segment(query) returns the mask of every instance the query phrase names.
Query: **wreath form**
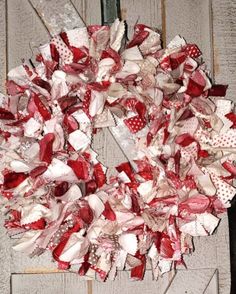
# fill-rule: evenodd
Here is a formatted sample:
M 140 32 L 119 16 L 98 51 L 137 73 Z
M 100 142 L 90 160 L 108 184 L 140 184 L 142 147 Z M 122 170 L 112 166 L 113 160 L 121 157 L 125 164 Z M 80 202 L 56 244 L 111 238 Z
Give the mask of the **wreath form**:
M 115 278 L 117 270 L 131 269 L 131 279 L 143 280 L 147 260 L 151 265 L 154 279 L 175 267 L 184 263 L 183 255 L 193 252 L 192 236 L 206 236 L 213 233 L 219 222 L 217 215 L 225 211 L 236 192 L 232 181 L 236 174 L 234 149 L 236 145 L 236 119 L 233 102 L 224 98 L 227 87 L 223 85 L 212 85 L 204 64 L 200 58 L 201 53 L 196 44 L 188 44 L 179 36 L 175 37 L 166 48 L 162 49 L 159 32 L 141 24 L 135 26 L 133 39 L 123 49 L 124 22 L 117 19 L 111 27 L 95 25 L 63 32 L 53 38 L 49 44 L 40 46 L 37 66 L 24 64 L 10 71 L 6 85 L 8 95 L 0 97 L 1 151 L 2 162 L 1 179 L 2 209 L 8 217 L 4 223 L 11 237 L 18 234 L 19 238 L 13 249 L 35 256 L 49 249 L 60 270 L 75 266 L 81 276 L 93 276 L 102 281 Z M 121 126 L 118 133 L 121 141 L 129 146 L 130 142 L 126 141 L 124 133 L 128 133 L 135 156 L 132 161 L 123 163 L 117 167 L 118 174 L 106 179 L 106 168 L 97 159 L 97 154 L 91 147 L 91 139 L 99 129 L 107 127 L 116 130 L 117 124 Z

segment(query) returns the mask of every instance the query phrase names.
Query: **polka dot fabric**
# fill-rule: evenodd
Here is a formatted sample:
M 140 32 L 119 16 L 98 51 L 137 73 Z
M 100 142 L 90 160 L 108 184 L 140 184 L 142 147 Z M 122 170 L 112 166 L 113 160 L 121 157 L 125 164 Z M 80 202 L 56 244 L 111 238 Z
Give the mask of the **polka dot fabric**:
M 185 46 L 184 49 L 184 50 L 186 54 L 187 55 L 192 58 L 197 58 L 201 56 L 202 54 L 202 53 L 199 49 L 196 44 L 189 44 Z
M 98 262 L 99 258 L 99 257 L 100 256 L 96 255 L 96 251 L 98 248 L 98 246 L 94 244 L 91 246 L 91 250 L 88 261 L 89 261 L 90 264 L 95 266 Z
M 212 140 L 212 146 L 216 148 L 236 148 L 236 130 L 234 129 L 230 129 L 227 133 L 219 135 L 215 135 Z
M 108 115 L 108 111 L 106 108 L 102 113 L 96 116 L 96 123 L 99 123 L 97 124 L 102 123 L 103 123 L 107 121 Z
M 84 95 L 82 104 L 82 108 L 85 113 L 89 116 L 89 107 L 91 99 L 91 91 L 87 90 Z
M 138 132 L 145 127 L 145 121 L 137 115 L 135 116 L 124 120 L 124 122 L 131 132 L 132 133 L 134 134 Z
M 184 159 L 188 161 L 192 159 L 191 158 L 197 159 L 198 155 L 198 147 L 196 142 L 193 142 L 193 143 L 186 147 L 182 148 L 181 149 L 181 155 Z
M 95 126 L 96 128 L 100 128 L 109 126 L 114 125 L 114 120 L 112 115 L 108 109 L 104 109 L 104 111 L 100 114 L 95 117 Z
M 182 124 L 182 126 L 179 132 L 179 135 L 186 133 L 190 134 L 191 135 L 195 135 L 193 134 L 197 131 L 199 124 L 199 123 L 197 119 L 198 118 L 192 117 L 194 118 L 191 118 L 187 120 L 185 120 Z
M 54 44 L 60 56 L 62 64 L 69 64 L 73 62 L 73 55 L 72 53 L 63 41 L 61 37 L 59 36 L 57 36 L 52 39 L 51 43 Z

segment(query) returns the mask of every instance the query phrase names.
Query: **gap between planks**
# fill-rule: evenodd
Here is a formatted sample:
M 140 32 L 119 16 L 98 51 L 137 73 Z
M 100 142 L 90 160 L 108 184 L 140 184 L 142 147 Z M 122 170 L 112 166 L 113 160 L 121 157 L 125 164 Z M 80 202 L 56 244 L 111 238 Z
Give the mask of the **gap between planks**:
M 93 286 L 92 288 L 93 284 L 93 281 L 91 280 L 87 280 L 87 294 L 93 294 Z
M 161 15 L 162 31 L 162 36 L 163 48 L 165 48 L 167 43 L 166 34 L 166 2 L 165 0 L 161 0 Z

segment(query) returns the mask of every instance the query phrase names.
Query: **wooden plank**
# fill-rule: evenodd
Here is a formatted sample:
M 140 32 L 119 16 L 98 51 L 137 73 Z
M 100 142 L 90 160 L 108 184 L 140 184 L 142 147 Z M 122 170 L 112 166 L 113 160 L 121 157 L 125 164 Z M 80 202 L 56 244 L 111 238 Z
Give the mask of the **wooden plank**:
M 5 93 L 5 86 L 4 88 L 5 82 L 7 68 L 7 64 L 6 59 L 7 52 L 6 31 L 7 27 L 6 16 L 6 1 L 0 1 L 0 25 L 1 29 L 0 34 L 0 53 L 1 51 L 0 58 L 0 92 Z
M 121 11 L 121 15 L 122 19 L 126 20 L 128 25 L 128 34 L 129 38 L 132 36 L 133 32 L 133 26 L 137 23 L 142 23 L 147 25 L 158 29 L 161 30 L 162 25 L 161 10 L 161 1 L 159 0 L 151 0 L 147 1 L 139 0 L 122 0 L 120 1 Z
M 166 293 L 169 283 L 173 278 L 174 272 L 167 273 L 167 274 L 155 281 L 152 280 L 152 274 L 150 270 L 145 273 L 145 277 L 143 281 L 132 281 L 129 276 L 131 274 L 127 271 L 128 272 L 119 272 L 115 281 L 108 281 L 105 283 L 94 282 L 94 287 L 93 294 L 98 294 L 102 293 L 107 294 L 128 294 L 132 293 L 139 294 L 159 294 Z
M 230 207 L 228 210 L 228 217 L 229 229 L 230 249 L 230 258 L 231 278 L 231 292 L 234 293 L 236 292 L 236 281 L 234 278 L 236 275 L 236 225 L 235 221 L 236 209 L 236 199 L 234 199 L 232 203 L 231 209 Z
M 214 60 L 215 82 L 228 84 L 229 86 L 227 94 L 227 98 L 236 101 L 235 92 L 236 94 L 236 0 L 227 0 L 223 1 L 215 0 L 212 3 L 213 25 Z M 217 234 L 218 238 L 217 255 L 224 258 L 224 262 L 220 263 L 218 268 L 219 272 L 219 285 L 220 293 L 230 293 L 230 273 L 229 250 L 229 238 L 228 231 L 221 225 L 218 230 Z M 232 248 L 231 246 L 232 267 L 231 271 L 232 275 L 232 282 L 231 293 L 236 293 L 236 284 L 235 280 L 236 270 L 236 254 L 235 256 L 236 245 L 235 241 L 236 235 L 235 214 L 236 210 L 234 205 L 230 211 L 229 225 L 230 229 Z M 227 217 L 223 221 L 225 222 L 225 228 L 228 222 Z M 222 245 L 227 243 L 227 247 Z
M 212 26 L 211 9 L 210 0 L 167 0 L 165 1 L 166 17 L 166 31 L 167 43 L 172 39 L 178 34 L 185 38 L 187 42 L 192 43 L 196 43 L 199 47 L 203 53 L 203 56 L 208 68 L 213 72 L 212 65 L 212 57 L 213 59 L 212 50 Z
M 53 35 L 58 34 L 62 30 L 67 30 L 72 29 L 76 27 L 81 27 L 85 25 L 96 24 L 101 24 L 101 9 L 100 0 L 58 0 L 55 6 L 53 1 L 41 0 L 30 0 L 31 4 L 37 12 L 47 28 L 49 32 Z
M 201 294 L 205 293 L 209 285 L 209 281 L 211 281 L 215 273 L 215 270 L 211 269 L 203 269 L 201 270 L 197 269 L 195 270 L 178 270 L 177 273 L 169 287 L 165 293 L 168 294 L 178 294 L 182 293 L 191 294 Z M 217 294 L 217 292 L 213 292 L 212 294 Z
M 226 213 L 225 213 L 222 218 L 221 222 L 217 230 L 216 236 L 217 238 L 216 242 L 217 264 L 219 284 L 219 294 L 226 294 L 233 293 L 235 292 L 231 292 L 231 280 L 230 259 L 229 234 L 228 219 L 228 217 Z M 232 274 L 232 280 L 234 280 L 234 276 Z M 235 215 L 233 221 L 235 222 Z
M 0 282 L 0 289 L 1 289 L 0 293 L 3 294 L 9 294 L 10 292 L 10 284 L 11 264 L 11 250 L 9 237 L 6 235 L 6 231 L 4 227 L 3 228 L 4 222 L 3 220 L 4 218 L 2 214 L 0 214 L 0 257 L 1 263 Z
M 7 14 L 8 22 L 7 27 L 8 25 L 8 66 L 9 70 L 14 67 L 19 66 L 22 58 L 28 59 L 39 52 L 35 48 L 49 40 L 49 34 L 39 18 L 27 0 L 10 0 L 8 3 L 8 9 Z M 52 270 L 56 270 L 56 264 L 51 262 L 51 258 L 49 254 L 44 255 L 37 258 L 30 259 L 29 257 L 24 254 L 15 251 L 11 249 L 11 272 L 38 272 L 43 270 L 47 271 Z M 10 241 L 8 249 L 9 251 L 10 245 L 14 245 L 14 240 Z M 30 46 L 33 50 L 32 54 Z
M 227 97 L 236 101 L 236 95 L 235 97 L 236 89 L 236 29 L 236 4 L 235 0 L 227 0 L 223 1 L 217 0 L 212 1 L 213 25 L 213 30 L 214 52 L 214 63 L 215 75 L 216 81 L 222 83 L 229 84 L 229 88 L 227 93 Z
M 191 255 L 187 256 L 184 257 L 185 262 L 188 269 L 202 269 L 211 267 L 212 268 L 217 268 L 218 264 L 217 257 L 217 249 L 216 245 L 217 239 L 217 234 L 213 234 L 215 235 L 204 237 L 196 237 L 193 239 L 194 243 L 194 251 Z
M 23 57 L 27 60 L 38 53 L 37 48 L 40 44 L 46 43 L 49 39 L 49 35 L 46 29 L 27 0 L 12 0 L 8 2 L 8 9 L 7 13 L 8 23 L 8 68 L 9 70 L 21 64 Z
M 14 273 L 56 273 L 60 271 L 57 268 L 57 263 L 53 262 L 52 257 L 50 252 L 46 252 L 40 256 L 38 256 L 31 258 L 24 253 L 20 252 L 16 252 L 15 250 L 11 249 L 11 272 Z M 15 240 L 11 240 L 11 246 L 13 246 Z
M 72 2 L 74 6 L 81 16 L 84 21 L 86 25 L 97 24 L 101 24 L 101 7 L 100 0 L 72 0 Z
M 87 294 L 93 294 L 93 281 L 92 280 L 88 280 L 87 283 Z
M 200 0 L 196 1 L 178 0 L 165 0 L 166 30 L 167 44 L 175 35 L 179 34 L 183 36 L 187 41 L 196 43 L 202 51 L 204 60 L 206 61 L 207 67 L 211 69 L 211 75 L 213 75 L 221 64 L 218 57 L 217 69 L 213 64 L 216 57 L 213 53 L 212 34 L 212 26 L 215 31 L 215 22 L 212 24 L 212 16 L 211 1 Z M 197 269 L 196 274 L 196 280 L 200 274 L 201 276 L 201 269 L 207 268 L 218 269 L 219 273 L 219 293 L 230 293 L 230 268 L 228 224 L 226 214 L 224 214 L 220 225 L 215 235 L 205 238 L 194 238 L 195 247 L 196 249 L 193 254 L 185 259 L 188 269 Z M 224 23 L 220 8 L 219 8 L 218 20 L 220 24 Z M 223 82 L 219 76 L 215 75 L 216 80 Z M 187 284 L 191 284 L 189 281 L 190 277 L 186 276 Z M 198 291 L 198 287 L 196 283 L 192 283 L 196 287 L 196 291 Z M 216 22 L 216 16 L 214 13 L 213 17 Z M 181 286 L 181 281 L 177 284 Z M 222 51 L 224 45 L 222 43 Z
M 32 14 L 30 5 L 27 0 L 19 1 L 7 1 L 7 11 L 5 11 L 5 5 L 6 1 L 0 1 L 0 13 L 1 15 L 0 20 L 1 28 L 0 39 L 1 53 L 0 58 L 1 88 L 5 84 L 6 72 L 8 68 L 10 69 L 20 64 L 21 62 L 21 58 L 30 58 L 32 54 L 30 48 L 29 43 L 34 41 L 39 45 L 41 41 L 47 40 L 47 34 L 37 17 Z M 0 227 L 0 252 L 1 266 L 0 285 L 1 293 L 5 294 L 10 294 L 10 273 L 15 271 L 21 266 L 20 271 L 22 271 L 28 266 L 32 267 L 32 263 L 30 259 L 23 255 L 16 257 L 15 253 L 11 248 L 11 244 L 13 243 L 6 234 L 6 230 L 3 228 L 4 216 L 1 215 L 0 220 L 1 222 Z M 6 28 L 7 30 L 7 41 L 6 38 Z M 38 267 L 38 262 L 34 264 Z M 44 262 L 45 264 L 45 257 Z
M 154 293 L 154 289 L 158 289 L 162 294 L 169 284 L 169 282 L 172 278 L 173 272 L 166 275 L 157 282 L 152 281 L 151 272 L 149 271 L 146 275 L 145 280 L 140 283 L 131 281 L 129 277 L 130 272 L 118 272 L 118 275 L 115 281 L 108 281 L 105 283 L 100 283 L 96 281 L 93 282 L 93 294 L 105 293 L 110 294 L 127 293 L 131 293 L 135 290 L 136 294 L 143 293 L 148 294 Z M 132 34 L 134 25 L 140 16 L 140 22 L 141 22 L 153 27 L 161 28 L 161 8 L 160 1 L 156 1 L 154 0 L 146 2 L 145 13 L 143 13 L 143 1 L 137 0 L 133 1 L 121 0 L 121 18 L 127 21 L 128 26 L 129 38 Z M 94 136 L 94 145 L 99 152 L 99 158 L 109 167 L 109 171 L 108 175 L 115 173 L 115 166 L 126 160 L 122 152 L 116 143 L 108 130 L 103 130 L 99 136 Z
M 218 286 L 219 288 L 218 281 L 218 271 L 215 271 L 215 272 L 208 285 L 205 291 L 204 290 L 204 294 L 214 294 L 219 292 Z
M 75 8 L 71 1 L 65 0 L 50 1 L 44 0 L 30 0 L 30 2 L 39 15 L 43 21 L 48 30 L 52 35 L 56 35 L 63 30 L 69 30 L 78 27 L 84 26 L 84 22 L 83 22 L 82 18 L 78 17 L 78 12 Z
M 56 274 L 13 274 L 11 279 L 12 289 L 12 294 L 52 294 L 56 293 L 61 294 L 61 293 L 66 294 L 84 294 L 88 293 L 87 282 L 79 277 L 78 274 L 66 273 L 60 273 Z

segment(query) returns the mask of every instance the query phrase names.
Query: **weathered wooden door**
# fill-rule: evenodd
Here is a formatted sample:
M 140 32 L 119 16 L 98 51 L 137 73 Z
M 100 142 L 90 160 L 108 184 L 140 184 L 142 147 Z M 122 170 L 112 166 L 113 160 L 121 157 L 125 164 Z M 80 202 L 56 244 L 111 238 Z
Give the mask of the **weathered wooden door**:
M 130 282 L 127 272 L 119 273 L 117 280 L 113 282 L 102 283 L 82 280 L 77 274 L 59 272 L 55 264 L 50 261 L 49 255 L 44 255 L 38 258 L 32 259 L 24 255 L 11 250 L 12 241 L 8 239 L 5 231 L 2 227 L 3 217 L 1 217 L 0 239 L 0 258 L 1 262 L 0 279 L 0 294 L 27 294 L 31 293 L 46 294 L 62 293 L 73 294 L 100 294 L 132 293 L 141 294 L 186 294 L 196 294 L 200 293 L 213 294 L 219 293 L 230 294 L 230 267 L 228 225 L 227 217 L 225 214 L 215 235 L 205 238 L 195 238 L 196 249 L 193 255 L 186 258 L 188 270 L 180 269 L 176 272 L 172 272 L 155 282 L 151 280 L 151 273 L 148 272 L 143 282 Z M 132 26 L 138 21 L 162 30 L 165 43 L 169 41 L 177 34 L 181 34 L 190 42 L 197 43 L 204 53 L 204 57 L 216 81 L 230 84 L 228 98 L 233 99 L 236 91 L 235 65 L 236 59 L 236 53 L 234 45 L 236 41 L 235 28 L 236 0 L 121 0 L 122 18 L 127 20 L 130 35 L 132 31 Z M 66 17 L 62 8 L 65 3 L 71 5 L 70 0 L 0 0 L 0 70 L 1 90 L 4 91 L 4 81 L 8 70 L 20 64 L 22 58 L 28 59 L 37 52 L 36 47 L 46 42 L 49 38 L 50 25 L 57 23 L 60 30 L 60 20 Z M 112 169 L 120 162 L 124 160 L 123 156 L 109 132 L 104 131 L 96 140 L 94 144 L 99 152 L 101 160 Z M 87 24 L 101 23 L 100 0 L 73 0 L 72 11 L 77 10 Z M 45 25 L 41 18 L 50 20 Z M 47 4 L 48 8 L 43 7 Z

